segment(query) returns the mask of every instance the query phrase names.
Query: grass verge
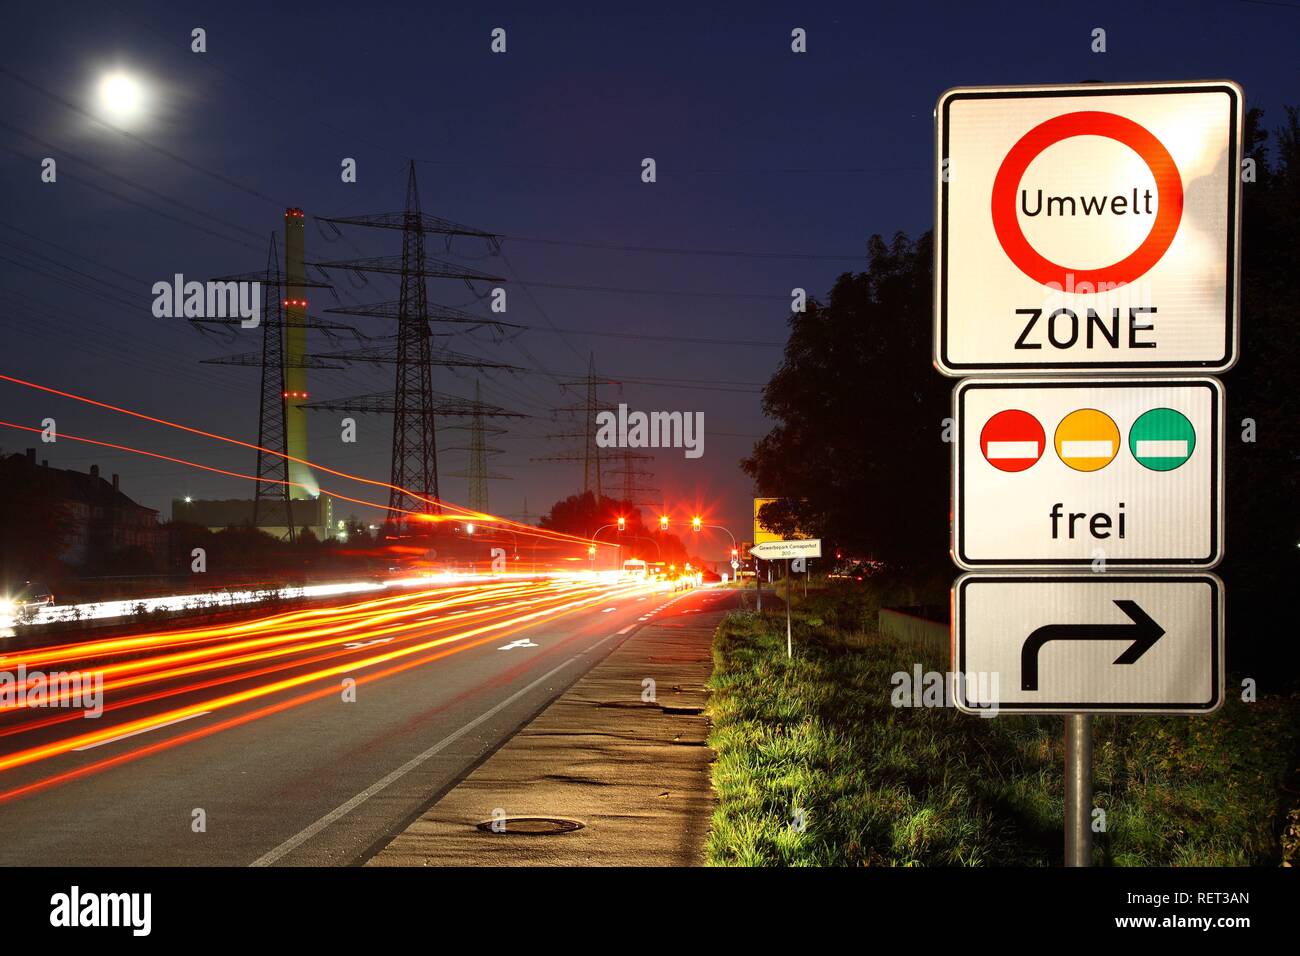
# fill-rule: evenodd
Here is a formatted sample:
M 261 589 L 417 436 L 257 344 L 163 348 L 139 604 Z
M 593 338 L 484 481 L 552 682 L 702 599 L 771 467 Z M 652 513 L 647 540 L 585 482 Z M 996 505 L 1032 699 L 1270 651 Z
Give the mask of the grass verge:
M 784 610 L 732 613 L 721 623 L 714 643 L 710 744 L 718 754 L 711 773 L 718 798 L 706 852 L 711 865 L 1051 865 L 1061 863 L 1063 822 L 1061 718 L 1003 715 L 989 720 L 943 708 L 893 707 L 896 674 L 947 670 L 946 653 L 878 635 L 875 622 L 879 606 L 899 599 L 883 581 L 797 594 L 793 611 L 795 660 L 786 660 Z M 1300 821 L 1293 785 L 1300 738 L 1300 699 L 1293 695 L 1243 703 L 1231 679 L 1226 707 L 1208 717 L 1100 717 L 1094 720 L 1095 806 L 1105 812 L 1105 830 L 1093 836 L 1096 865 L 1239 866 L 1297 863 Z

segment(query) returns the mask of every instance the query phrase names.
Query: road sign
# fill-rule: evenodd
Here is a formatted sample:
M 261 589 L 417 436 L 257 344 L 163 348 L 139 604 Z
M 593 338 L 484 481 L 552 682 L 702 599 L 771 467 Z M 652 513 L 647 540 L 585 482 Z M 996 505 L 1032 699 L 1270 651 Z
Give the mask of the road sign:
M 1002 379 L 965 379 L 954 389 L 955 422 L 952 555 L 960 567 L 1098 567 L 1162 566 L 1209 568 L 1221 561 L 1223 550 L 1223 390 L 1218 380 L 1201 378 L 1137 379 Z M 1013 412 L 1019 425 L 998 433 L 1010 450 L 998 451 L 990 429 Z
M 761 522 L 759 514 L 761 508 L 765 505 L 779 500 L 777 497 L 753 498 L 753 522 L 754 544 L 760 544 L 766 542 L 782 540 L 781 535 L 769 529 Z
M 765 560 L 779 560 L 806 557 L 821 558 L 821 539 L 796 539 L 792 540 L 769 541 L 752 546 L 750 553 L 756 557 Z
M 1243 92 L 1235 83 L 1215 82 L 952 89 L 942 94 L 936 108 L 937 133 L 935 363 L 942 373 L 955 376 L 979 372 L 1072 369 L 1220 371 L 1232 366 L 1237 354 Z
M 955 581 L 953 596 L 954 701 L 962 711 L 1058 713 L 1208 713 L 1220 707 L 1224 695 L 1223 584 L 1214 574 L 1043 574 L 1027 575 L 966 574 Z

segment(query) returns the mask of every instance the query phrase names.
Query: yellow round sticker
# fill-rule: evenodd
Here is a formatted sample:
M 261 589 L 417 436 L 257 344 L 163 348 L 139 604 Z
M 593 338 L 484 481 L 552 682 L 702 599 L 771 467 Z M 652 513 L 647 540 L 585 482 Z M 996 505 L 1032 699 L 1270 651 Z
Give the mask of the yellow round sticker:
M 1103 412 L 1093 409 L 1079 409 L 1068 414 L 1057 427 L 1054 439 L 1057 454 L 1065 464 L 1075 470 L 1087 472 L 1100 470 L 1110 463 L 1117 455 L 1120 443 L 1119 429 L 1113 420 Z

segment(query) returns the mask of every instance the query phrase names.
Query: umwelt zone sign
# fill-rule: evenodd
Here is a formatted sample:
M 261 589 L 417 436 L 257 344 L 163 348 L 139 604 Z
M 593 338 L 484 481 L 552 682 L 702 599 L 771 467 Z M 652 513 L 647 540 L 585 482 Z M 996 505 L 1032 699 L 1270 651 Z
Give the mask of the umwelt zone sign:
M 1243 95 L 1236 83 L 1218 81 L 1159 84 L 960 88 L 943 93 L 936 108 L 937 153 L 935 322 L 936 366 L 947 375 L 1053 370 L 1116 370 L 1223 371 L 1235 363 L 1238 337 L 1238 277 Z

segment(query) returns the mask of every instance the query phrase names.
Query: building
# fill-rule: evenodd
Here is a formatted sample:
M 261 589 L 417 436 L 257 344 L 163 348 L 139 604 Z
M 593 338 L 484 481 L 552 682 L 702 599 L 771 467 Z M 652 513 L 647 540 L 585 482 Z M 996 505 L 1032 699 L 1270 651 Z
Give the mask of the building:
M 47 461 L 36 462 L 35 449 L 27 449 L 25 456 L 11 455 L 9 465 L 31 469 L 46 492 L 61 503 L 69 522 L 68 535 L 58 556 L 60 560 L 77 567 L 93 562 L 102 562 L 127 549 L 141 549 L 153 558 L 161 557 L 166 540 L 158 521 L 158 512 L 135 502 L 119 490 L 119 475 L 113 474 L 110 481 L 100 477 L 98 465 L 92 465 L 88 473 L 49 467 Z
M 231 527 L 253 526 L 254 501 L 249 499 L 199 500 L 187 499 L 172 499 L 172 521 L 199 525 L 211 531 L 218 531 Z M 337 535 L 338 528 L 334 518 L 331 497 L 322 495 L 314 498 L 295 499 L 290 502 L 294 530 L 309 529 L 319 541 Z M 285 515 L 286 503 L 282 500 L 263 500 L 259 510 L 257 528 L 278 539 L 288 539 L 288 523 Z

